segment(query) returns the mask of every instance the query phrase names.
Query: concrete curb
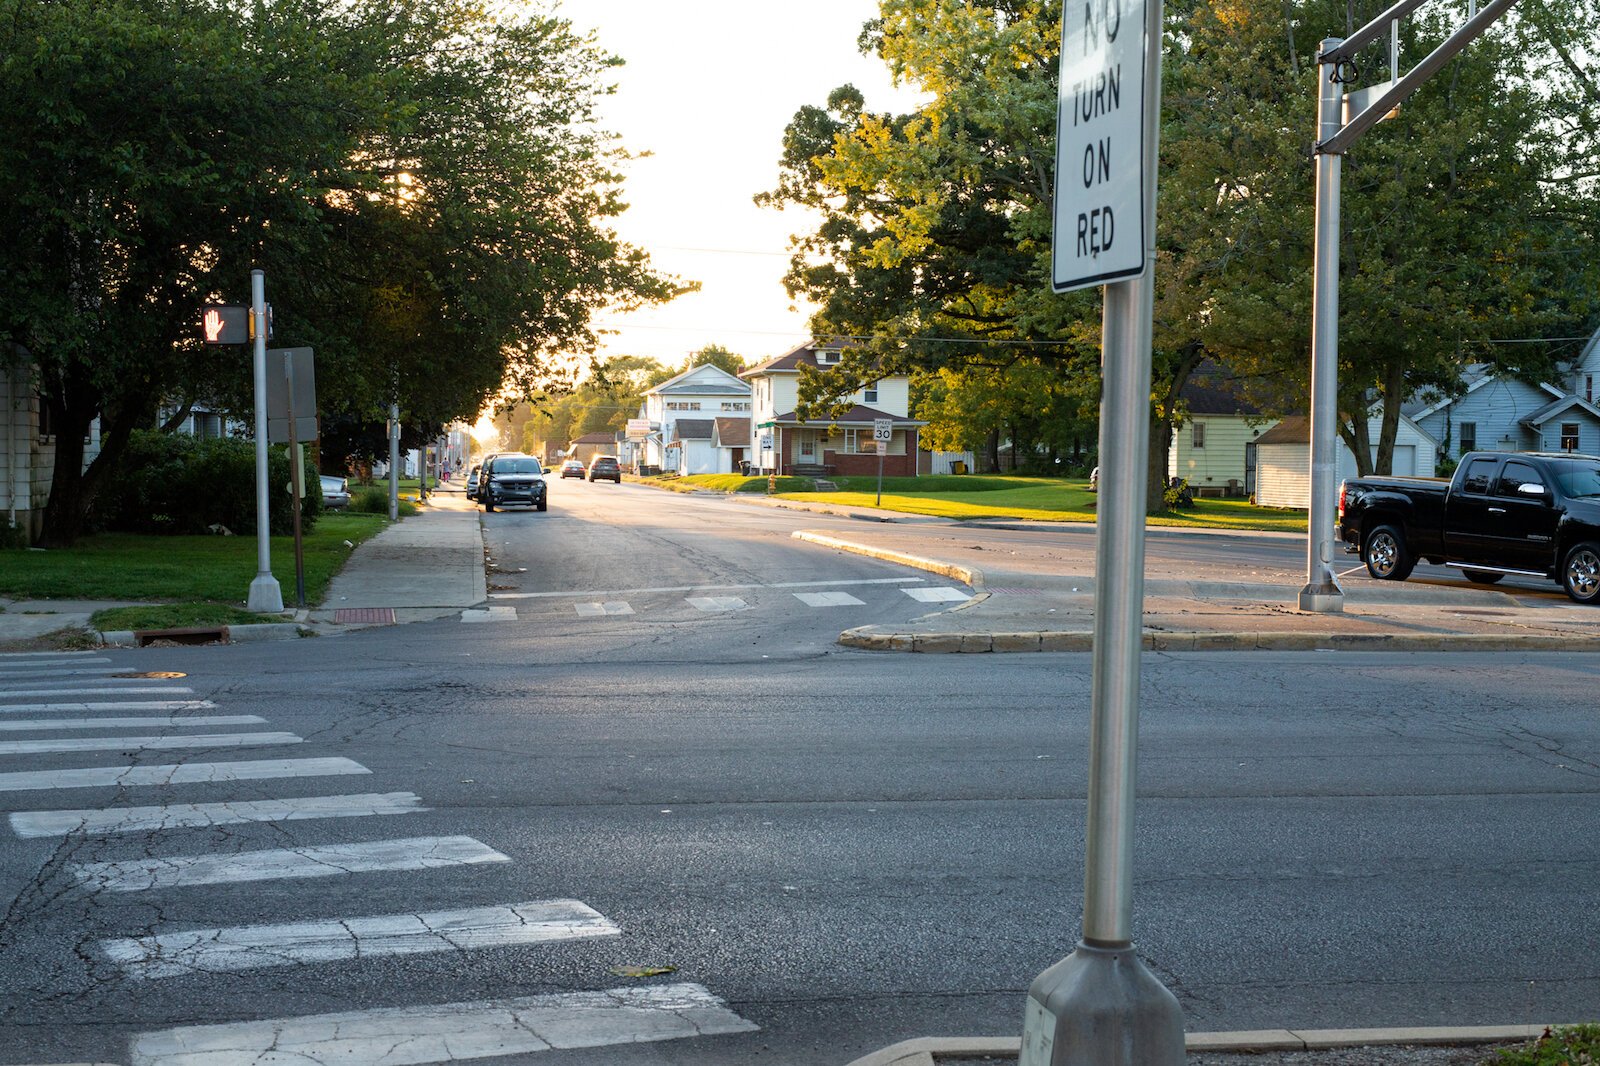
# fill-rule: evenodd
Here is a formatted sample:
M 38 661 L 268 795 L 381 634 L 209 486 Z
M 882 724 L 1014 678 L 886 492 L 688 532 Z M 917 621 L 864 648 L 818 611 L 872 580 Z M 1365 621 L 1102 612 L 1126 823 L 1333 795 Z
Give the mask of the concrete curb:
M 1376 1046 L 1440 1046 L 1508 1043 L 1536 1039 L 1550 1026 L 1540 1025 L 1436 1027 L 1312 1030 L 1292 1030 L 1286 1029 L 1185 1034 L 1186 1051 L 1253 1052 L 1276 1050 L 1303 1051 L 1336 1048 Z M 993 1037 L 985 1038 L 919 1038 L 898 1043 L 851 1061 L 847 1066 L 937 1066 L 938 1057 L 1003 1057 L 1020 1055 L 1020 1037 Z
M 897 563 L 906 566 L 939 574 L 956 579 L 981 592 L 984 584 L 984 576 L 981 570 L 888 549 L 871 548 L 846 540 L 825 534 L 806 531 L 796 531 L 791 534 L 791 538 L 850 553 Z
M 274 640 L 297 639 L 305 633 L 314 631 L 313 627 L 295 622 L 246 624 L 217 627 L 218 635 L 222 643 L 242 643 Z M 140 644 L 139 632 L 123 630 L 97 632 L 101 645 L 136 646 Z
M 1147 652 L 1306 651 L 1450 652 L 1457 651 L 1594 651 L 1600 648 L 1592 637 L 1521 634 L 1453 634 L 1419 635 L 1239 632 L 1176 633 L 1145 632 L 1142 645 Z M 1093 648 L 1093 632 L 1084 631 L 937 633 L 884 632 L 870 626 L 842 631 L 838 644 L 864 650 L 924 653 L 1088 652 Z

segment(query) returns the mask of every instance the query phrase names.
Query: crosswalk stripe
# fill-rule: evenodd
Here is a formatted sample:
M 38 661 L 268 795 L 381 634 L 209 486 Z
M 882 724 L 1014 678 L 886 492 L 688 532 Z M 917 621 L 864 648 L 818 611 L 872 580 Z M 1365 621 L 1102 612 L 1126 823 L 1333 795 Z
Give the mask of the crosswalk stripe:
M 131 1066 L 234 1066 L 239 1063 L 338 1063 L 342 1066 L 410 1066 L 558 1050 L 754 1032 L 760 1028 L 738 1015 L 700 984 L 682 983 L 449 1004 L 412 1006 L 237 1023 L 182 1027 L 136 1035 L 131 1042 Z
M 256 725 L 265 723 L 266 719 L 255 715 L 204 715 L 188 717 L 176 716 L 154 717 L 121 717 L 74 719 L 32 719 L 0 720 L 0 732 L 116 728 L 153 728 L 183 726 Z
M 532 944 L 620 935 L 619 927 L 578 900 L 556 899 L 439 912 L 368 916 L 281 924 L 204 929 L 99 941 L 101 952 L 132 978 L 151 979 L 373 957 Z
M 143 766 L 116 766 L 0 773 L 0 792 L 107 786 L 165 785 L 312 776 L 367 774 L 371 771 L 350 759 L 339 757 L 263 760 L 208 763 L 189 763 Z
M 946 587 L 925 587 L 923 588 L 907 588 L 900 590 L 913 599 L 923 602 L 946 602 L 965 601 L 971 599 L 970 595 L 957 589 Z
M 724 611 L 735 611 L 748 609 L 748 605 L 743 599 L 736 597 L 688 597 L 686 602 L 700 610 L 709 612 Z
M 216 703 L 205 700 L 174 700 L 167 701 L 88 702 L 84 703 L 44 703 L 0 705 L 0 714 L 25 713 L 53 713 L 113 711 L 197 710 L 214 708 Z
M 30 754 L 129 750 L 167 750 L 197 748 L 277 746 L 303 743 L 303 737 L 287 732 L 259 732 L 255 733 L 52 738 L 8 741 L 0 741 L 0 756 Z
M 31 698 L 72 695 L 186 695 L 194 693 L 192 688 L 180 686 L 142 686 L 131 680 L 120 687 L 90 688 L 61 688 L 57 687 L 37 689 L 7 690 L 0 687 L 0 700 L 27 697 Z
M 63 836 L 72 833 L 100 834 L 212 827 L 221 825 L 331 818 L 398 815 L 427 811 L 414 792 L 381 793 L 116 808 L 13 812 L 8 818 L 15 835 L 25 838 Z
M 107 657 L 88 654 L 71 658 L 61 656 L 23 660 L 0 659 L 0 677 L 7 672 L 39 666 L 73 666 L 89 663 L 109 663 L 113 661 Z
M 792 593 L 795 597 L 807 605 L 813 607 L 822 607 L 864 605 L 864 601 L 843 592 L 814 592 L 812 593 Z
M 122 668 L 110 663 L 103 666 L 82 668 L 75 666 L 58 666 L 54 664 L 42 664 L 7 670 L 0 674 L 0 681 L 8 681 L 21 678 L 70 677 L 103 677 Z
M 253 851 L 234 854 L 178 856 L 77 864 L 69 868 L 72 876 L 86 886 L 98 890 L 123 892 L 162 888 L 332 876 L 364 872 L 431 869 L 474 864 L 509 862 L 510 858 L 468 836 L 405 838 L 335 845 Z
M 630 604 L 620 601 L 609 601 L 602 603 L 595 602 L 575 604 L 576 613 L 581 617 L 599 617 L 631 615 L 635 613 Z

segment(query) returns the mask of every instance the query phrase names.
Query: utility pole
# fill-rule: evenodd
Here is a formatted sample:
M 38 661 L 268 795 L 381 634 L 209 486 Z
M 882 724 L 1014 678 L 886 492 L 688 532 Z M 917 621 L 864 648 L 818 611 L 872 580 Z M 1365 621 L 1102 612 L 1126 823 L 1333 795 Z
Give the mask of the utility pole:
M 1517 0 L 1492 0 L 1480 9 L 1470 7 L 1468 20 L 1405 76 L 1399 76 L 1397 54 L 1392 62 L 1391 81 L 1350 95 L 1352 117 L 1345 121 L 1344 72 L 1361 50 L 1387 33 L 1396 34 L 1399 20 L 1428 0 L 1400 0 L 1346 39 L 1324 39 L 1318 59 L 1319 90 L 1313 294 L 1310 451 L 1311 479 L 1308 521 L 1307 583 L 1298 596 L 1300 610 L 1323 613 L 1342 613 L 1343 595 L 1332 569 L 1337 484 L 1339 240 L 1342 156 L 1357 139 L 1411 96 L 1423 83 L 1514 6 Z M 1351 417 L 1366 419 L 1366 411 L 1353 411 Z
M 271 571 L 268 468 L 267 371 L 266 367 L 267 313 L 264 291 L 264 271 L 255 268 L 252 273 L 253 365 L 255 404 L 255 436 L 258 572 L 250 585 L 247 606 L 250 611 L 260 613 L 280 613 L 283 609 L 281 587 Z
M 401 432 L 398 402 L 393 402 L 390 406 L 388 425 L 389 433 L 389 519 L 397 522 L 398 514 L 399 445 Z

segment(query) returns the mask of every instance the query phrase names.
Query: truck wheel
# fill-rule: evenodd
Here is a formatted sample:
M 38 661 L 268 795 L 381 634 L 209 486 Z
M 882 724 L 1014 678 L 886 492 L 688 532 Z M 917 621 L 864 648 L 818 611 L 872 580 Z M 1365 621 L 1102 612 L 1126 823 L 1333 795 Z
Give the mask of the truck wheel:
M 496 505 L 493 499 L 487 497 L 484 501 L 483 500 L 486 512 L 493 513 L 496 509 Z
M 1405 580 L 1413 570 L 1415 563 L 1407 551 L 1402 533 L 1394 527 L 1386 525 L 1373 529 L 1367 536 L 1363 544 L 1363 557 L 1370 575 L 1379 580 Z
M 1589 541 L 1575 546 L 1567 554 L 1561 572 L 1562 585 L 1570 598 L 1577 602 L 1587 604 L 1600 602 L 1600 546 Z
M 1498 572 L 1469 569 L 1462 571 L 1469 581 L 1476 583 L 1491 584 L 1499 582 L 1505 575 Z
M 541 512 L 547 511 L 548 507 L 548 503 L 546 498 L 541 498 L 536 505 L 536 509 Z

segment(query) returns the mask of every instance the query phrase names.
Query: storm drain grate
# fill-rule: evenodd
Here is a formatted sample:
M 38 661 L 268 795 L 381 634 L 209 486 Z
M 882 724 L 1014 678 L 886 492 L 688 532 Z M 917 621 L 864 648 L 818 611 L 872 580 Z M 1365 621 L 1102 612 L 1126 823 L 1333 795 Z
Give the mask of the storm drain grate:
M 394 608 L 345 608 L 335 610 L 334 622 L 341 624 L 396 624 Z

